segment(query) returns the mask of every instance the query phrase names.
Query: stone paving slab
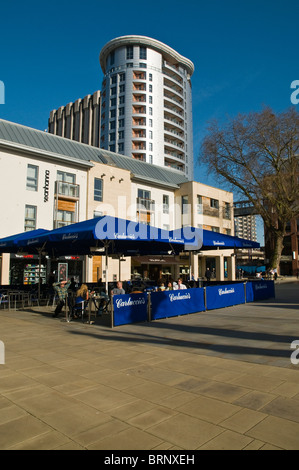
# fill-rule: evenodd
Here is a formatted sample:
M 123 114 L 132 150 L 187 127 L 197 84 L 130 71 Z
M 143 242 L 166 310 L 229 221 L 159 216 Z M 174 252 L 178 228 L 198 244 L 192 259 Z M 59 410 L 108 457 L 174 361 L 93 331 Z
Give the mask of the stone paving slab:
M 0 310 L 0 339 L 5 345 L 5 364 L 0 366 L 0 449 L 65 450 L 165 450 L 244 449 L 248 450 L 299 449 L 299 366 L 291 363 L 291 342 L 299 338 L 299 283 L 296 279 L 291 282 L 277 282 L 275 299 L 146 323 L 110 328 L 100 322 L 90 325 L 80 322 L 67 323 L 61 318 L 52 319 L 53 307 L 39 307 L 15 311 Z

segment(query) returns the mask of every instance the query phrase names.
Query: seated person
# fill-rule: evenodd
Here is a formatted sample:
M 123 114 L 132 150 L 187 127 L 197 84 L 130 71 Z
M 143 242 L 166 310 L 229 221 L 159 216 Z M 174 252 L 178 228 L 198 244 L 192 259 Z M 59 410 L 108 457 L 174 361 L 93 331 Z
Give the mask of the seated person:
M 174 290 L 187 289 L 186 284 L 185 286 L 182 282 L 182 280 L 183 279 L 179 278 L 176 285 L 173 286 L 173 288 Z
M 76 308 L 76 304 L 78 306 L 81 304 L 82 309 L 81 310 L 84 314 L 84 311 L 88 303 L 89 297 L 89 293 L 88 288 L 86 284 L 82 284 L 80 288 L 77 290 L 76 295 L 75 304 L 74 308 Z M 74 318 L 78 317 L 77 316 L 74 312 Z M 79 311 L 80 309 L 80 308 L 75 309 Z
M 172 282 L 170 280 L 167 284 L 167 286 L 165 290 L 169 291 L 174 289 L 173 286 Z
M 111 295 L 120 295 L 125 294 L 125 290 L 123 288 L 122 283 L 123 282 L 119 281 L 118 280 L 116 288 L 113 288 L 111 291 Z

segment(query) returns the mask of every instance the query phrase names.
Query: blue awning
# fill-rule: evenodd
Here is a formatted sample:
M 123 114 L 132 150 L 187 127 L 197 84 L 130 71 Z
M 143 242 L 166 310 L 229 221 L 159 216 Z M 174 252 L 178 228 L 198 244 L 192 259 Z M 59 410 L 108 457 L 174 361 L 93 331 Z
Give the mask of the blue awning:
M 30 246 L 30 242 L 28 245 L 28 240 L 37 240 L 41 235 L 46 235 L 50 231 L 43 229 L 38 229 L 30 231 L 24 232 L 7 237 L 0 239 L 0 253 L 17 253 L 22 247 L 26 246 L 29 252 L 33 251 L 36 252 L 36 247 L 31 250 Z
M 152 254 L 177 254 L 183 251 L 200 251 L 218 248 L 222 249 L 247 248 L 260 248 L 259 243 L 220 233 L 191 227 L 185 227 L 171 231 L 161 229 L 146 224 L 108 216 L 102 216 L 62 227 L 51 231 L 40 229 L 23 233 L 0 239 L 0 252 L 10 252 L 15 253 L 20 250 L 30 253 L 35 253 L 42 248 L 49 256 L 56 257 L 63 255 L 112 254 L 120 254 L 128 256 Z
M 256 242 L 212 231 L 191 227 L 183 227 L 183 228 L 171 231 L 170 234 L 173 239 L 180 240 L 185 244 L 185 250 L 199 250 L 197 251 L 216 249 L 228 249 L 241 248 L 246 249 L 255 248 L 259 248 L 260 244 Z
M 168 254 L 171 252 L 176 254 L 183 250 L 183 241 L 170 241 L 168 231 L 164 230 L 145 224 L 109 216 L 103 216 L 97 218 L 91 219 L 74 224 L 68 225 L 33 238 L 20 241 L 20 246 L 24 251 L 31 250 L 35 247 L 39 247 L 43 246 L 50 256 L 68 255 L 107 254 L 121 254 L 129 256 L 133 256 L 136 254 Z

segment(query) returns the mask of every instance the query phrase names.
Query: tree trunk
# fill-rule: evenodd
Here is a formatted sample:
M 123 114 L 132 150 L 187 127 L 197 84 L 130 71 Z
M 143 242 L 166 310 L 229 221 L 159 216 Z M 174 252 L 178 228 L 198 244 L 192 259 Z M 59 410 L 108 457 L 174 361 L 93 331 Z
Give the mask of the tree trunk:
M 283 248 L 283 246 L 284 232 L 278 231 L 271 231 L 271 243 L 268 247 L 268 253 L 266 253 L 266 255 L 269 260 L 269 269 L 277 269 L 278 274 L 279 273 L 279 269 L 281 256 Z

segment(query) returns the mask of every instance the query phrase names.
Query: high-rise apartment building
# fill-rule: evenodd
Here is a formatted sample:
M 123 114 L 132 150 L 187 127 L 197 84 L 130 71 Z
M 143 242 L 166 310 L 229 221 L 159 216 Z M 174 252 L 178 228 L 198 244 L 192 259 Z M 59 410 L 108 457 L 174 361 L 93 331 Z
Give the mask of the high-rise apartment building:
M 58 135 L 66 138 L 97 147 L 99 147 L 100 117 L 100 105 L 101 95 L 99 90 L 90 95 L 86 95 L 83 99 L 79 98 L 73 103 L 68 103 L 67 105 L 59 107 L 57 110 L 52 110 L 48 122 L 48 132 L 52 134 Z
M 193 135 L 191 79 L 194 69 L 193 63 L 168 46 L 156 40 L 141 36 L 124 36 L 112 40 L 103 47 L 100 54 L 100 63 L 104 75 L 102 90 L 51 111 L 47 128 L 50 133 L 132 157 L 145 162 L 174 169 L 191 180 L 193 179 Z
M 246 215 L 244 216 L 238 216 L 234 218 L 235 231 L 235 235 L 238 237 L 254 241 L 257 241 L 257 237 L 256 216 L 254 215 Z
M 194 69 L 193 63 L 168 46 L 156 40 L 142 36 L 129 35 L 113 39 L 104 46 L 100 54 L 100 62 L 104 77 L 102 88 L 101 117 L 101 130 L 100 147 L 115 152 L 131 156 L 136 159 L 162 166 L 170 167 L 183 173 L 191 181 L 193 177 L 193 142 L 191 79 Z

